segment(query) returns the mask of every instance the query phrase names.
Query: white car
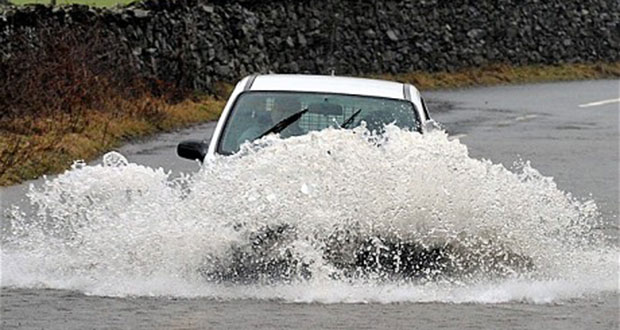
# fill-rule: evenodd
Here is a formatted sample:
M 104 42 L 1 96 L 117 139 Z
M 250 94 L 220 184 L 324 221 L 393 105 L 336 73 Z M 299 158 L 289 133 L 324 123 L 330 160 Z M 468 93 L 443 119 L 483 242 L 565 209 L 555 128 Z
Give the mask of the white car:
M 236 153 L 244 142 L 258 139 L 269 134 L 279 134 L 283 138 L 300 135 L 330 127 L 347 129 L 359 126 L 363 121 L 370 131 L 380 132 L 384 125 L 392 123 L 399 127 L 422 133 L 433 126 L 427 108 L 417 89 L 412 85 L 388 81 L 334 76 L 268 74 L 270 75 L 252 75 L 241 80 L 234 89 L 220 117 L 210 142 L 190 140 L 178 144 L 177 152 L 180 157 L 201 160 L 213 157 L 217 154 L 228 155 Z

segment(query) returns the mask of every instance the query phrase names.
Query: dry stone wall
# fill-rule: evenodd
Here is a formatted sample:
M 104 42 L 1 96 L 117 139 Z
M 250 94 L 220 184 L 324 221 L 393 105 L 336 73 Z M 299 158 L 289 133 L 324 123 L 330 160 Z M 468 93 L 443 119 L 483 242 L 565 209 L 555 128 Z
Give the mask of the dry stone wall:
M 122 8 L 100 9 L 81 6 L 52 7 L 39 5 L 22 7 L 0 6 L 0 58 L 9 59 L 19 47 L 37 47 L 37 30 L 54 22 L 80 32 L 99 28 L 107 35 L 118 39 L 119 47 L 118 56 L 133 63 L 143 74 L 191 88 L 209 90 L 215 81 L 233 81 L 249 73 L 262 72 L 328 73 L 332 70 L 339 74 L 358 75 L 377 73 L 398 73 L 419 70 L 429 71 L 448 70 L 495 63 L 524 64 L 547 64 L 571 62 L 620 61 L 620 2 L 616 0 L 470 0 L 364 1 L 347 0 L 335 1 L 296 1 L 290 0 L 250 1 L 149 0 Z

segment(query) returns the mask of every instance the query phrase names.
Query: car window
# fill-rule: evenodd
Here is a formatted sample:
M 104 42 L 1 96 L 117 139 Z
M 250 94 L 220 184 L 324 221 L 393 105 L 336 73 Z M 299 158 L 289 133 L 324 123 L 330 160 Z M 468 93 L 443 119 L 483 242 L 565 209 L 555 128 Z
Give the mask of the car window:
M 374 97 L 321 93 L 297 92 L 264 92 L 257 91 L 241 93 L 237 99 L 225 124 L 222 137 L 218 146 L 218 153 L 225 154 L 231 154 L 238 151 L 240 145 L 246 141 L 252 141 L 258 138 L 279 122 L 301 111 L 306 110 L 300 118 L 286 127 L 279 133 L 282 138 L 301 135 L 331 127 L 337 127 L 352 128 L 360 125 L 363 120 L 370 131 L 381 131 L 384 125 L 392 123 L 402 128 L 413 130 L 419 130 L 419 124 L 413 104 L 406 101 Z

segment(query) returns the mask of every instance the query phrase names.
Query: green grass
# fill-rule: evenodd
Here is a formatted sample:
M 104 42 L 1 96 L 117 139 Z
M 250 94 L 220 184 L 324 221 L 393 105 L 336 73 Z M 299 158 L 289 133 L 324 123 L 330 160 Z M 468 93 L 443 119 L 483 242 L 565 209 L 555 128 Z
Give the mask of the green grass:
M 92 6 L 99 7 L 111 7 L 119 4 L 124 5 L 133 2 L 132 0 L 57 0 L 57 5 L 79 4 Z M 50 4 L 50 0 L 10 0 L 10 2 L 16 5 L 37 4 Z

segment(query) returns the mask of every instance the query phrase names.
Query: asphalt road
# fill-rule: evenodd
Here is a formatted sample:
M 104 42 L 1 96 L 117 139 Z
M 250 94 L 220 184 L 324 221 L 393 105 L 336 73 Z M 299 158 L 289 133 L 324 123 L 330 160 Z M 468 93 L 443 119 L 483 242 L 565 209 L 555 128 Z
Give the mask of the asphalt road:
M 620 80 L 599 80 L 561 83 L 494 87 L 424 93 L 430 99 L 434 118 L 445 126 L 450 133 L 460 137 L 461 141 L 468 146 L 471 156 L 478 158 L 486 158 L 509 167 L 519 159 L 531 161 L 532 166 L 547 176 L 552 176 L 560 189 L 571 192 L 576 198 L 593 198 L 606 216 L 614 218 L 617 226 L 618 205 L 619 141 Z M 595 103 L 608 100 L 603 104 Z

